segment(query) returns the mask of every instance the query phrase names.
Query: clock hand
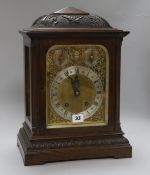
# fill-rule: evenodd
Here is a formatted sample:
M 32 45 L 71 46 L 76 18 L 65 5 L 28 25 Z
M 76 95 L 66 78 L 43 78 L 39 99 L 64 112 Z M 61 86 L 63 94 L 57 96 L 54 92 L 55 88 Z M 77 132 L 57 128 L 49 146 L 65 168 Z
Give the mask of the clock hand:
M 75 86 L 76 83 L 74 79 L 70 76 L 69 75 L 68 71 L 67 70 L 64 74 L 70 79 L 73 90 L 75 97 L 77 93 L 78 95 L 76 88 L 76 84 Z
M 75 96 L 79 96 L 80 94 L 80 89 L 79 91 L 80 87 L 80 83 L 78 73 L 78 72 L 77 70 L 74 80 L 74 84 L 73 82 L 74 86 L 73 84 L 74 88 L 74 94 Z
M 72 84 L 73 90 L 74 90 L 74 94 L 75 96 L 79 96 L 80 94 L 79 85 L 78 81 L 74 81 Z
M 77 74 L 78 74 L 77 70 L 76 73 L 74 80 L 71 76 L 70 77 L 68 71 L 64 73 L 71 81 L 72 86 L 74 93 L 75 96 L 79 96 L 80 95 L 79 86 L 79 79 Z

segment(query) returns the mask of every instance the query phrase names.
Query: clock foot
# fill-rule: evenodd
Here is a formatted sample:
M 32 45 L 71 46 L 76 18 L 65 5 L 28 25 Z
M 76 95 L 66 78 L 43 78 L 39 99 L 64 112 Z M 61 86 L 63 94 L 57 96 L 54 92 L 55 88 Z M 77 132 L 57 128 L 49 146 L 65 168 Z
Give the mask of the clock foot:
M 108 136 L 96 137 L 85 138 L 71 139 L 65 139 L 49 141 L 30 141 L 24 129 L 25 128 L 21 128 L 18 135 L 17 145 L 18 145 L 20 151 L 24 161 L 24 165 L 28 166 L 29 165 L 36 165 L 43 164 L 47 162 L 53 162 L 60 161 L 73 160 L 84 159 L 103 158 L 108 157 L 117 158 L 123 158 L 132 157 L 132 148 L 129 143 L 127 139 L 121 135 Z

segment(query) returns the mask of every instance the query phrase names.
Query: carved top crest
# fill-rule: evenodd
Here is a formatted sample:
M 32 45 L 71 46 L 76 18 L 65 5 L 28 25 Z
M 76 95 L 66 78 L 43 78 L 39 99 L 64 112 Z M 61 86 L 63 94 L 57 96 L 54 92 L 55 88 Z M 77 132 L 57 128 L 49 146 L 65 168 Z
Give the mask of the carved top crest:
M 35 20 L 31 27 L 34 28 L 54 28 L 52 27 L 59 28 L 85 28 L 97 28 L 112 28 L 108 22 L 106 20 L 99 16 L 90 14 L 81 10 L 71 7 L 67 7 L 47 15 L 44 15 Z

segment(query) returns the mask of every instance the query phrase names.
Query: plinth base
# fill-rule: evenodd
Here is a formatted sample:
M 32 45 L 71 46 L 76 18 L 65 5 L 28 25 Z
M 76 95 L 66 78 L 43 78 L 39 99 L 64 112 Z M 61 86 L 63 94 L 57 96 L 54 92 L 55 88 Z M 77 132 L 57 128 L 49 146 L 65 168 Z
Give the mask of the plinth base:
M 94 137 L 70 139 L 71 138 L 53 140 L 49 141 L 29 141 L 28 137 L 23 128 L 21 128 L 19 132 L 18 137 L 17 144 L 19 148 L 24 161 L 24 165 L 33 165 L 42 164 L 48 162 L 64 161 L 69 160 L 87 159 L 98 158 L 112 157 L 113 158 L 123 158 L 132 157 L 132 148 L 126 138 L 122 136 L 110 136 Z

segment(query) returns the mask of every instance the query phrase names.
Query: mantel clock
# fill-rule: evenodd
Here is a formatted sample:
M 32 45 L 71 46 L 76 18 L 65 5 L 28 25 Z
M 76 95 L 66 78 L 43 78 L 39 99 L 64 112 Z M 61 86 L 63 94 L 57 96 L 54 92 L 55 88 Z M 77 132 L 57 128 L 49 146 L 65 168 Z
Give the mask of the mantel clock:
M 121 46 L 123 38 L 130 32 L 116 29 L 111 27 L 109 23 L 104 19 L 96 15 L 92 15 L 86 12 L 71 7 L 67 7 L 51 14 L 39 17 L 32 25 L 29 29 L 24 29 L 19 32 L 23 35 L 24 47 L 25 73 L 25 121 L 18 134 L 18 146 L 22 155 L 25 165 L 41 164 L 47 162 L 82 159 L 105 157 L 121 158 L 126 157 L 131 157 L 131 147 L 128 141 L 123 135 L 120 125 L 119 107 L 120 101 L 120 74 Z

